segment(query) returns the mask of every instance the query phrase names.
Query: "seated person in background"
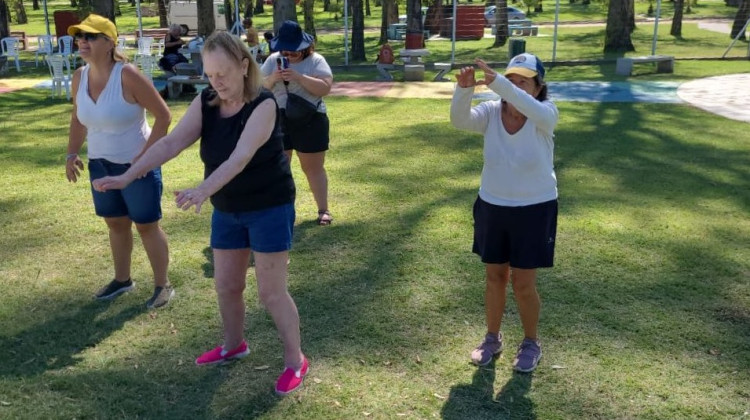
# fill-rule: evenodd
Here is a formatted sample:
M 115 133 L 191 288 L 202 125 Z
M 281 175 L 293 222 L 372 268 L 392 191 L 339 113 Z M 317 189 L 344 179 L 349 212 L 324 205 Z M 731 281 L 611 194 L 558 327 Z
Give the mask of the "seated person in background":
M 253 23 L 251 18 L 245 18 L 242 23 L 244 28 L 246 32 L 246 41 L 249 47 L 253 47 L 259 45 L 259 40 L 258 31 L 253 27 Z
M 165 35 L 163 56 L 159 61 L 159 67 L 166 71 L 175 73 L 174 67 L 179 63 L 186 63 L 189 61 L 178 50 L 183 46 L 184 42 L 181 38 L 181 28 L 179 24 L 174 23 L 169 26 L 169 32 Z
M 265 31 L 263 37 L 263 41 L 261 41 L 259 45 L 259 49 L 258 53 L 256 57 L 257 61 L 262 64 L 265 60 L 271 53 L 275 51 L 270 48 L 270 40 L 274 38 L 273 32 L 269 31 Z

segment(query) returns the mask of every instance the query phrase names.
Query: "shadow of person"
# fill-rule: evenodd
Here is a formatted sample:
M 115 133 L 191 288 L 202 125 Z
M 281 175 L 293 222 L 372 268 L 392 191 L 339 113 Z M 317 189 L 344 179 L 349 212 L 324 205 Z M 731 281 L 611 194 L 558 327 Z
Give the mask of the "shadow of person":
M 214 278 L 214 268 L 213 251 L 211 247 L 205 247 L 202 251 L 202 253 L 207 260 L 200 266 L 203 270 L 205 278 Z
M 524 373 L 514 372 L 512 376 L 499 392 L 494 401 L 503 408 L 503 411 L 507 413 L 508 418 L 529 419 L 536 419 L 536 415 L 534 412 L 534 405 L 527 395 L 530 389 L 533 376 L 533 373 Z
M 472 378 L 471 384 L 461 384 L 453 386 L 450 391 L 449 395 L 441 411 L 441 415 L 443 419 L 498 419 L 497 405 L 493 402 L 495 374 L 495 358 L 486 366 L 477 368 Z
M 118 312 L 110 313 L 104 312 L 111 307 L 110 302 L 93 301 L 80 307 L 72 313 L 57 315 L 53 313 L 47 313 L 48 321 L 30 327 L 14 335 L 0 338 L 0 355 L 3 355 L 3 363 L 0 363 L 0 376 L 32 376 L 77 364 L 82 359 L 75 357 L 88 348 L 94 347 L 108 337 L 111 333 L 120 329 L 125 322 L 146 310 L 145 304 L 139 303 L 122 309 Z

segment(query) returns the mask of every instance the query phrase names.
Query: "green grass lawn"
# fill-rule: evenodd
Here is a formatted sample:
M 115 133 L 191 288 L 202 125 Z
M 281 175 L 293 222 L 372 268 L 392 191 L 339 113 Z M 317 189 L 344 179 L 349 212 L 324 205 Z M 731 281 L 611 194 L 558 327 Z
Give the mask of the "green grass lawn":
M 195 367 L 193 358 L 222 340 L 208 249 L 210 205 L 200 215 L 175 209 L 171 192 L 200 182 L 202 169 L 195 146 L 165 166 L 164 228 L 170 239 L 170 277 L 178 296 L 165 310 L 147 311 L 142 308 L 151 291 L 150 269 L 137 239 L 132 272 L 138 289 L 107 305 L 92 301 L 92 293 L 112 276 L 105 224 L 94 216 L 87 182 L 67 184 L 63 168 L 70 104 L 48 98 L 48 91 L 26 90 L 2 95 L 0 104 L 0 220 L 0 277 L 3 285 L 0 306 L 0 418 L 280 418 L 349 419 L 356 418 L 537 419 L 741 419 L 750 408 L 750 219 L 750 152 L 746 123 L 731 121 L 685 105 L 561 103 L 555 158 L 560 190 L 560 213 L 556 268 L 540 271 L 539 287 L 543 302 L 541 330 L 545 356 L 534 375 L 513 375 L 509 363 L 522 334 L 515 304 L 508 306 L 504 328 L 509 348 L 493 367 L 479 370 L 468 363 L 469 353 L 484 333 L 483 268 L 471 251 L 471 206 L 476 195 L 482 162 L 480 136 L 453 129 L 448 122 L 449 100 L 387 99 L 330 97 L 332 147 L 327 158 L 334 224 L 326 229 L 314 225 L 315 205 L 297 163 L 293 164 L 298 187 L 297 220 L 290 269 L 290 288 L 301 314 L 303 347 L 312 364 L 304 389 L 289 398 L 275 398 L 271 388 L 282 366 L 281 345 L 268 315 L 260 307 L 251 272 L 246 293 L 249 358 L 226 367 Z M 186 101 L 169 102 L 176 119 L 186 111 Z

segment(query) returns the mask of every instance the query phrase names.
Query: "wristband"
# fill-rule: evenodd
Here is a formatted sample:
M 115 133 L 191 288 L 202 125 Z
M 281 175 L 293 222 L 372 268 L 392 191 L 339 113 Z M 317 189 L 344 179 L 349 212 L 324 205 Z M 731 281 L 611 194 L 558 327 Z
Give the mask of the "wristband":
M 78 157 L 78 154 L 76 153 L 69 153 L 67 154 L 66 155 L 66 161 L 71 160 L 69 159 L 74 158 Z

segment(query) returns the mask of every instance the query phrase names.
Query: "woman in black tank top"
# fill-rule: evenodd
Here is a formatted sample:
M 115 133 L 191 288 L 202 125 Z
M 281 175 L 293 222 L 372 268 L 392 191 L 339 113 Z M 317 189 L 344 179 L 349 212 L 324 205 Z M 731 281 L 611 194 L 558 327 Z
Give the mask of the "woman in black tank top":
M 205 41 L 203 52 L 204 69 L 212 86 L 195 98 L 174 130 L 148 152 L 122 176 L 101 179 L 93 185 L 98 190 L 122 188 L 149 168 L 164 163 L 201 138 L 200 154 L 205 166 L 204 179 L 197 187 L 176 192 L 176 204 L 185 211 L 193 207 L 198 213 L 206 199 L 210 199 L 213 206 L 211 241 L 214 260 L 214 275 L 224 333 L 224 344 L 198 356 L 197 365 L 220 363 L 246 356 L 250 352 L 244 337 L 245 304 L 243 294 L 250 255 L 254 254 L 259 297 L 275 322 L 284 345 L 284 368 L 276 383 L 276 392 L 284 396 L 300 387 L 308 369 L 308 362 L 301 350 L 298 311 L 287 289 L 287 266 L 294 222 L 295 187 L 283 148 L 277 105 L 271 93 L 262 88 L 260 70 L 241 40 L 225 32 L 216 32 Z

